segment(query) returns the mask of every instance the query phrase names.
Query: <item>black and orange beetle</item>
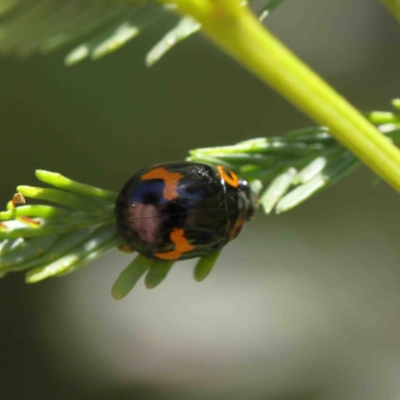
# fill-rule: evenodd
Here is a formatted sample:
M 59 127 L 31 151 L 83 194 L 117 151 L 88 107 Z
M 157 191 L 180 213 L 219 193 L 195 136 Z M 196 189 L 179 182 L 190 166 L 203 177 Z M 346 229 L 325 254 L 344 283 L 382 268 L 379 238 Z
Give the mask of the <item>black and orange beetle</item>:
M 151 167 L 142 170 L 129 179 L 122 189 L 116 202 L 115 213 L 117 228 L 128 247 L 147 257 L 165 260 L 182 260 L 203 256 L 219 250 L 238 235 L 245 221 L 250 219 L 256 209 L 256 198 L 247 182 L 237 177 L 235 173 L 223 166 L 212 166 L 195 162 L 178 162 Z

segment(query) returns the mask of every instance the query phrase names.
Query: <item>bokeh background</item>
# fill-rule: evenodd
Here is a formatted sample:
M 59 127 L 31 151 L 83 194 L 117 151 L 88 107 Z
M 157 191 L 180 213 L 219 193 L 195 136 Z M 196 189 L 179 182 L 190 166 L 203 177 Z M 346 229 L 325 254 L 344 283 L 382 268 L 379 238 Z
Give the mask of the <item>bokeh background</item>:
M 141 281 L 127 298 L 117 303 L 110 296 L 111 285 L 131 257 L 113 251 L 93 264 L 65 278 L 49 280 L 32 286 L 23 284 L 23 275 L 11 275 L 0 281 L 0 399 L 5 400 L 35 399 L 86 400 L 116 399 L 253 400 L 398 399 L 400 395 L 400 302 L 399 197 L 386 183 L 372 185 L 373 174 L 364 168 L 285 215 L 267 217 L 260 211 L 236 241 L 228 245 L 211 276 L 200 285 L 192 279 L 193 261 L 179 263 L 159 287 L 147 291 Z M 63 66 L 64 51 L 45 57 L 37 55 L 23 62 L 12 58 L 0 59 L 0 158 L 1 162 L 0 203 L 5 205 L 18 184 L 35 184 L 33 172 L 38 168 L 60 172 L 73 179 L 116 190 L 138 169 L 153 163 L 183 159 L 191 148 L 229 144 L 254 137 L 274 135 L 314 124 L 306 117 L 213 46 L 200 33 L 181 44 L 150 70 L 144 66 L 144 54 L 174 22 L 173 17 L 154 27 L 111 57 L 67 68 Z M 377 0 L 288 0 L 265 22 L 272 31 L 360 109 L 389 109 L 389 100 L 400 95 L 400 28 Z

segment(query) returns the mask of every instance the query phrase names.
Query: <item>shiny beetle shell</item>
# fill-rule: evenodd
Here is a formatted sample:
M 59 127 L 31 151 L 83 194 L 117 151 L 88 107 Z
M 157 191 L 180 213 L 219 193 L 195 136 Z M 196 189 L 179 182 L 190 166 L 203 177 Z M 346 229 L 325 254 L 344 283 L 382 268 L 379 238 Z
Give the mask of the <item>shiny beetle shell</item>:
M 181 162 L 160 165 L 142 170 L 129 179 L 121 191 L 116 202 L 115 213 L 118 231 L 129 247 L 147 257 L 166 260 L 182 260 L 206 255 L 219 250 L 238 235 L 245 221 L 249 220 L 254 212 L 256 204 L 255 197 L 246 181 L 240 179 L 230 170 L 222 166 L 215 167 L 201 163 L 187 162 Z

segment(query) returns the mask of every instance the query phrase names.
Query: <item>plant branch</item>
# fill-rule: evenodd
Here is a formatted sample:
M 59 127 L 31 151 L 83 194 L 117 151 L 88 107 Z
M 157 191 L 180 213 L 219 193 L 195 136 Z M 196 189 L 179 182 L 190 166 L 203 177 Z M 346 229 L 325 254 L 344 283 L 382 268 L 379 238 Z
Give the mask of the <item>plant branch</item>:
M 202 24 L 205 32 L 224 50 L 266 83 L 272 87 L 315 121 L 329 128 L 333 136 L 368 166 L 397 190 L 400 191 L 400 151 L 389 141 L 349 103 L 289 50 L 265 28 L 258 21 L 248 8 L 241 6 L 238 1 L 226 0 L 213 1 L 209 0 L 161 0 L 165 3 L 174 3 L 183 14 L 190 15 Z

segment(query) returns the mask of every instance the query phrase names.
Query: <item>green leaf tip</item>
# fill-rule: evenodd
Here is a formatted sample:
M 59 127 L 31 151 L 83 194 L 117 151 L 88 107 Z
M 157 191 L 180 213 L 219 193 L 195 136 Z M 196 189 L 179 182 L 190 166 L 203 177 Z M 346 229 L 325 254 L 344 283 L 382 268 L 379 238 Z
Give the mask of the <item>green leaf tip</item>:
M 24 206 L 20 206 L 6 211 L 0 212 L 0 220 L 7 220 L 14 219 L 18 217 L 33 217 L 50 218 L 63 219 L 65 220 L 71 217 L 71 213 L 67 210 L 62 208 L 44 205 L 28 205 Z
M 106 212 L 103 206 L 91 200 L 79 195 L 56 189 L 25 186 L 17 186 L 17 191 L 26 197 L 36 199 L 57 203 L 77 210 L 81 210 L 95 216 L 103 216 Z
M 147 258 L 141 255 L 138 255 L 120 274 L 117 279 L 112 288 L 111 292 L 112 296 L 115 300 L 119 300 L 125 297 L 129 293 L 144 274 L 148 270 L 153 266 L 153 260 Z
M 286 192 L 293 182 L 293 180 L 297 172 L 295 168 L 290 168 L 284 172 L 276 177 L 269 186 L 267 190 L 263 194 L 260 198 L 259 202 L 263 206 L 265 213 L 269 214 L 279 200 Z
M 400 98 L 395 98 L 397 99 L 393 99 L 392 102 L 393 107 L 397 109 L 398 110 L 400 110 Z
M 150 269 L 145 278 L 145 284 L 148 289 L 152 289 L 158 286 L 166 277 L 173 265 L 175 261 L 154 260 L 153 264 Z
M 117 196 L 116 192 L 106 190 L 89 185 L 80 183 L 76 181 L 70 179 L 58 173 L 42 170 L 36 170 L 35 173 L 36 177 L 41 181 L 58 188 L 95 199 L 102 199 L 107 200 L 111 202 L 115 202 Z
M 261 9 L 258 13 L 258 18 L 260 22 L 264 21 L 271 13 L 273 11 L 284 1 L 282 0 L 270 0 L 265 6 L 261 8 Z
M 147 66 L 151 66 L 155 64 L 155 63 L 178 43 L 183 40 L 187 38 L 201 29 L 201 25 L 197 21 L 192 18 L 187 16 L 182 18 L 175 27 L 168 32 L 147 54 L 145 60 Z
M 294 184 L 298 184 L 305 183 L 309 181 L 315 176 L 323 170 L 326 166 L 328 162 L 328 158 L 320 156 L 316 158 L 307 165 L 300 171 L 294 176 L 293 181 Z
M 194 277 L 197 282 L 201 282 L 202 281 L 209 275 L 217 260 L 221 252 L 219 251 L 218 251 L 200 258 L 197 263 L 194 270 Z
M 81 48 L 85 47 L 87 53 L 86 55 L 91 57 L 92 60 L 97 60 L 105 56 L 114 52 L 139 35 L 142 30 L 129 21 L 124 21 L 124 22 L 113 28 L 104 34 L 80 46 L 72 52 L 75 52 Z M 66 65 L 69 59 L 69 65 L 71 65 L 72 57 L 73 53 L 71 52 L 66 58 Z M 73 60 L 75 63 L 81 60 Z

